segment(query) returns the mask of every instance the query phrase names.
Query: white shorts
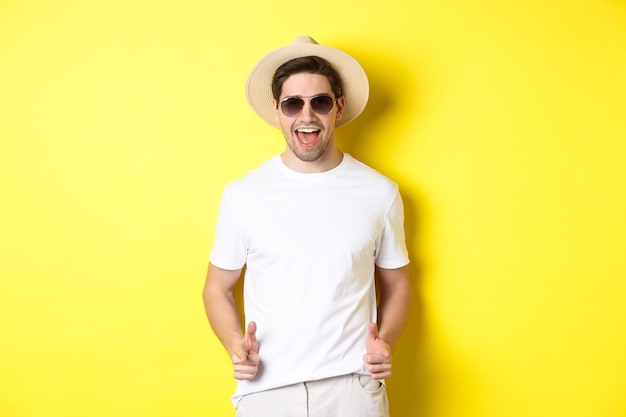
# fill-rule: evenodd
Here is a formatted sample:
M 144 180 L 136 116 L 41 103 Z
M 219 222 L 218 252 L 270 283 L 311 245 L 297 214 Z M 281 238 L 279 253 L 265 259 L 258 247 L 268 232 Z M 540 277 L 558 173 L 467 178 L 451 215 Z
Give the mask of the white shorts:
M 389 417 L 387 394 L 385 384 L 366 375 L 351 374 L 348 375 L 301 383 L 247 395 L 241 398 L 237 406 L 236 417 Z

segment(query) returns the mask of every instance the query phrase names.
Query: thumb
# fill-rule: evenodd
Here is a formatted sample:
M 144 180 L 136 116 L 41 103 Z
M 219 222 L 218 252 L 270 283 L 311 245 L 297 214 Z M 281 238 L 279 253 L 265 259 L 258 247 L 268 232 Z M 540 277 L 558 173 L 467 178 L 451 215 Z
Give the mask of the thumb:
M 369 325 L 368 332 L 369 330 L 369 337 L 375 339 L 375 340 L 379 338 L 378 328 L 376 323 L 372 322 Z
M 254 352 L 259 352 L 259 344 L 256 337 L 257 326 L 255 321 L 251 321 L 248 325 L 246 334 L 244 338 L 244 345 L 247 353 Z
M 257 328 L 256 322 L 252 321 L 250 322 L 249 323 L 247 329 L 247 335 L 249 335 L 253 338 L 256 339 L 256 336 L 255 336 Z
M 380 338 L 378 329 L 377 324 L 373 322 L 369 324 L 368 331 L 368 336 L 366 344 L 366 352 L 371 353 L 377 353 L 382 355 L 386 357 L 390 356 L 389 348 L 385 341 Z

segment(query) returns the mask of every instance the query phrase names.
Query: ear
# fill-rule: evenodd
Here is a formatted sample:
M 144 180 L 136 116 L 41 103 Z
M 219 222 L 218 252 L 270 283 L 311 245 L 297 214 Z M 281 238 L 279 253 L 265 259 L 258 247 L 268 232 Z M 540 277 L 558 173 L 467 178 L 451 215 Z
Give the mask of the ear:
M 277 102 L 274 98 L 272 101 L 272 106 L 274 115 L 274 119 L 277 121 L 275 122 L 279 122 L 279 118 L 278 111 Z
M 345 106 L 345 96 L 337 99 L 337 106 L 336 121 L 339 121 L 341 118 L 343 114 Z

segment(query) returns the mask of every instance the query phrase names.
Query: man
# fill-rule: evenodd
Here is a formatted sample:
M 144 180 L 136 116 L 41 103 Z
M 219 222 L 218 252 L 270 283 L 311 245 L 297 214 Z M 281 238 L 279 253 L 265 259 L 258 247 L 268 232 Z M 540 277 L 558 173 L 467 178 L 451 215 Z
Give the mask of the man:
M 338 149 L 335 142 L 335 128 L 357 117 L 365 107 L 369 93 L 367 77 L 358 62 L 342 51 L 317 44 L 311 37 L 299 37 L 293 44 L 273 51 L 261 59 L 247 79 L 247 98 L 254 111 L 265 121 L 282 130 L 286 143 L 285 151 L 243 177 L 226 186 L 223 193 L 203 296 L 210 325 L 232 358 L 237 387 L 233 399 L 239 417 L 388 417 L 387 396 L 383 379 L 391 375 L 392 350 L 406 324 L 411 296 L 408 269 L 409 261 L 404 239 L 402 202 L 396 184 Z M 246 333 L 242 333 L 234 289 L 245 266 L 244 303 Z

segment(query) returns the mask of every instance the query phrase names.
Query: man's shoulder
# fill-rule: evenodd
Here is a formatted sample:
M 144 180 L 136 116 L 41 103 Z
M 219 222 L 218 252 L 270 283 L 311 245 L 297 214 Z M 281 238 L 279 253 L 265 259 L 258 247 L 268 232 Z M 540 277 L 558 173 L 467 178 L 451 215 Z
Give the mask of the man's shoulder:
M 260 182 L 265 181 L 276 175 L 276 156 L 265 161 L 260 165 L 249 171 L 244 175 L 231 181 L 226 187 L 228 189 L 249 188 L 248 187 L 254 186 Z
M 385 187 L 396 189 L 397 185 L 393 180 L 374 168 L 346 153 L 345 156 L 349 172 L 350 172 L 366 181 Z

